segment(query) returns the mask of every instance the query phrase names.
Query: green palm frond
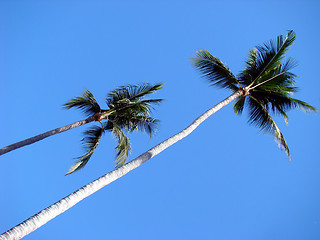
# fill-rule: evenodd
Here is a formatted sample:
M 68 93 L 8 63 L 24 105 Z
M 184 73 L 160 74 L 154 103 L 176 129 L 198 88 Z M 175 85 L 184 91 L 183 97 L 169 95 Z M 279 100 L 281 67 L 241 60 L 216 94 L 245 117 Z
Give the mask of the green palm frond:
M 152 136 L 156 130 L 156 127 L 159 121 L 149 116 L 143 115 L 136 115 L 132 114 L 127 116 L 121 115 L 122 116 L 115 115 L 117 116 L 110 116 L 107 123 L 104 127 L 104 130 L 112 131 L 116 138 L 117 138 L 118 144 L 116 148 L 116 156 L 117 154 L 116 163 L 116 167 L 119 167 L 126 163 L 131 147 L 130 142 L 128 138 L 125 134 L 124 131 L 128 132 L 139 131 L 145 132 Z
M 142 115 L 137 115 L 139 116 L 135 116 L 130 119 L 130 124 L 129 122 L 130 127 L 129 130 L 132 131 L 139 131 L 146 132 L 150 137 L 156 132 L 158 123 L 160 121 L 151 117 Z
M 247 84 L 251 81 L 250 85 L 261 83 L 264 80 L 260 79 L 265 74 L 277 67 L 281 64 L 281 61 L 284 57 L 289 48 L 293 43 L 296 37 L 295 32 L 289 31 L 285 38 L 283 35 L 278 36 L 277 41 L 271 40 L 263 45 L 256 47 L 256 54 L 253 50 L 249 52 L 249 58 L 246 65 L 246 69 L 239 74 L 240 82 L 246 82 Z
M 317 108 L 314 107 L 303 101 L 297 99 L 291 98 L 289 98 L 292 103 L 292 106 L 294 106 L 294 108 L 299 108 L 299 109 L 307 112 L 316 111 L 317 111 Z
M 261 46 L 257 46 L 258 53 L 257 64 L 260 68 L 263 67 L 267 70 L 267 69 L 271 69 L 280 64 L 286 53 L 289 49 L 290 46 L 292 45 L 296 38 L 296 35 L 294 31 L 289 31 L 287 35 L 286 36 L 282 35 L 277 36 L 277 41 L 272 40 L 272 39 L 268 42 Z
M 113 108 L 118 106 L 119 105 L 124 104 L 128 102 L 135 102 L 141 100 L 146 96 L 151 94 L 162 88 L 164 84 L 163 83 L 159 84 L 154 84 L 154 85 L 147 83 L 142 83 L 144 84 L 135 85 L 131 85 L 123 86 L 113 90 L 107 95 L 107 99 L 106 100 L 109 107 L 109 108 Z
M 271 108 L 274 113 L 279 113 L 287 118 L 285 112 L 295 107 L 296 106 L 289 97 L 292 93 L 297 91 L 296 87 L 294 87 L 294 79 L 295 75 L 287 71 L 279 66 L 273 71 L 269 73 L 265 81 L 253 87 L 250 94 L 268 109 Z
M 233 109 L 235 113 L 240 115 L 241 114 L 242 114 L 244 108 L 245 102 L 246 97 L 244 96 L 240 96 L 242 97 L 239 97 L 233 107 Z
M 257 62 L 257 49 L 255 48 L 251 50 L 249 50 L 249 56 L 246 62 L 245 63 L 245 68 L 238 76 L 238 81 L 239 81 L 241 85 L 246 86 L 250 85 L 252 81 L 253 81 L 255 77 L 253 77 L 258 75 Z
M 212 84 L 221 88 L 227 88 L 232 90 L 235 91 L 239 88 L 237 79 L 236 78 L 232 73 L 229 68 L 222 63 L 219 59 L 210 54 L 210 52 L 206 50 L 201 50 L 196 53 L 196 57 L 193 61 L 194 67 L 202 73 L 203 77 L 207 78 Z
M 131 147 L 130 142 L 128 138 L 124 133 L 119 126 L 114 123 L 113 122 L 113 126 L 112 131 L 115 137 L 117 138 L 118 144 L 116 148 L 116 167 L 120 167 L 124 165 L 125 164 L 128 157 L 130 150 L 131 152 Z
M 160 121 L 149 116 L 143 115 L 131 115 L 130 117 L 126 117 L 116 118 L 114 120 L 117 124 L 119 126 L 129 132 L 139 131 L 144 132 L 150 135 L 150 137 L 155 133 L 157 128 L 157 125 Z
M 85 90 L 82 94 L 82 96 L 71 99 L 70 101 L 63 105 L 65 109 L 77 108 L 81 110 L 86 114 L 90 116 L 94 115 L 96 113 L 100 112 L 100 107 L 93 95 L 89 90 Z
M 254 89 L 258 89 L 258 87 L 266 89 L 268 88 L 274 90 L 278 90 L 283 92 L 287 94 L 289 94 L 293 93 L 297 91 L 297 87 L 294 87 L 296 75 L 289 71 L 297 65 L 295 60 L 291 58 L 289 58 L 284 64 L 280 64 L 276 67 L 263 75 L 260 78 L 259 83 L 255 83 L 250 89 L 250 90 Z
M 249 123 L 256 126 L 261 129 L 268 133 L 273 135 L 278 143 L 280 148 L 285 150 L 290 160 L 290 152 L 287 144 L 282 133 L 269 113 L 268 110 L 263 103 L 256 99 L 251 95 L 250 94 L 248 103 L 249 111 Z
M 109 107 L 113 112 L 112 115 L 120 117 L 121 116 L 128 116 L 133 114 L 136 115 L 142 114 L 149 115 L 153 109 L 152 105 L 161 103 L 164 99 L 144 99 L 144 97 L 162 88 L 163 84 L 157 84 L 153 85 L 145 83 L 146 84 L 134 85 L 129 85 L 118 88 L 110 92 L 106 100 Z
M 101 127 L 95 126 L 84 132 L 85 137 L 81 140 L 83 140 L 84 147 L 86 150 L 86 154 L 85 154 L 77 159 L 75 163 L 71 167 L 69 171 L 66 175 L 68 175 L 78 170 L 79 170 L 85 166 L 91 157 L 98 145 L 104 130 Z
M 114 107 L 116 115 L 133 114 L 143 114 L 150 115 L 152 110 L 154 109 L 152 105 L 152 104 L 156 104 L 157 105 L 163 101 L 162 99 L 150 99 L 146 100 L 140 100 L 135 102 L 127 101 L 122 103 L 124 104 L 120 105 L 119 103 L 115 109 Z
M 294 109 L 298 108 L 307 112 L 314 111 L 318 110 L 307 103 L 297 99 L 292 98 L 284 94 L 278 93 L 279 92 L 263 91 L 258 90 L 251 94 L 257 99 L 268 109 L 270 108 L 273 112 L 273 113 L 282 115 L 283 112 L 286 112 L 292 109 Z
M 152 85 L 148 83 L 143 83 L 145 84 L 136 85 L 132 86 L 132 84 L 129 88 L 129 99 L 132 101 L 143 98 L 146 96 L 151 94 L 163 88 L 164 83 Z
M 286 119 L 288 119 L 286 112 L 292 109 L 299 108 L 306 111 L 315 111 L 316 109 L 310 105 L 300 100 L 295 99 L 290 97 L 293 93 L 297 91 L 297 87 L 294 86 L 295 82 L 296 75 L 288 71 L 297 64 L 289 58 L 285 63 L 278 66 L 272 71 L 265 75 L 265 79 L 260 83 L 254 86 L 251 91 L 251 95 L 261 103 L 266 109 L 270 109 L 276 114 L 280 114 Z
M 159 89 L 161 89 L 163 84 L 149 85 L 151 84 L 141 84 L 139 85 L 130 85 L 118 88 L 113 91 L 108 95 L 107 102 L 108 105 L 114 112 L 110 114 L 109 119 L 111 121 L 117 125 L 120 128 L 130 132 L 137 131 L 142 131 L 147 132 L 149 135 L 155 132 L 156 126 L 159 121 L 151 117 L 150 116 L 154 104 L 160 104 L 164 99 L 144 99 L 145 96 L 154 92 Z
M 251 93 L 252 97 L 258 102 L 263 105 L 265 109 L 269 111 L 270 109 L 274 114 L 281 115 L 284 119 L 287 124 L 288 117 L 289 118 L 286 113 L 289 110 L 294 107 L 292 101 L 284 94 L 280 94 L 276 92 L 268 91 L 262 91 L 258 90 Z

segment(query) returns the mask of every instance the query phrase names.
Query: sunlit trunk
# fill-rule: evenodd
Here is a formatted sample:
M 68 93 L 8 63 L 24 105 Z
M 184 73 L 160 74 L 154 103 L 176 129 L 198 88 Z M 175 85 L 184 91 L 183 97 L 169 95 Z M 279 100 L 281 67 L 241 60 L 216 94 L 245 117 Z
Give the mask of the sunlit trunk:
M 63 127 L 57 128 L 30 138 L 24 140 L 16 143 L 12 144 L 0 149 L 0 155 L 2 155 L 11 151 L 22 147 L 36 142 L 53 135 L 63 132 L 82 125 L 86 124 L 95 120 L 95 117 L 93 116 L 84 120 L 78 121 L 74 123 L 67 125 Z
M 11 240 L 20 239 L 43 225 L 49 221 L 70 208 L 85 198 L 112 182 L 123 176 L 132 170 L 138 167 L 145 162 L 187 136 L 199 126 L 204 121 L 210 116 L 229 103 L 238 97 L 244 94 L 243 90 L 239 90 L 207 111 L 199 117 L 189 126 L 180 132 L 157 145 L 135 159 L 121 167 L 112 171 L 92 182 L 83 187 L 59 201 L 45 209 L 4 233 L 0 236 L 0 240 Z

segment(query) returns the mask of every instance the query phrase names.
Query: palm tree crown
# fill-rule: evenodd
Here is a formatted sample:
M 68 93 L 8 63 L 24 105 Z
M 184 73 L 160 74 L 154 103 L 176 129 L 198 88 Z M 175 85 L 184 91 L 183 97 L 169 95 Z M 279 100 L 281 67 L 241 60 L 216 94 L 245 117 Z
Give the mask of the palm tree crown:
M 286 53 L 295 40 L 296 36 L 293 31 L 289 31 L 286 36 L 280 35 L 276 40 L 271 40 L 249 51 L 249 57 L 245 64 L 245 68 L 236 78 L 232 73 L 220 60 L 212 55 L 207 51 L 201 50 L 196 53 L 196 57 L 193 61 L 196 68 L 209 80 L 211 84 L 221 88 L 226 88 L 232 90 L 233 92 L 242 91 L 242 93 L 235 103 L 233 109 L 236 114 L 241 114 L 245 106 L 248 108 L 249 118 L 248 122 L 253 125 L 273 135 L 279 144 L 280 148 L 285 150 L 290 160 L 290 151 L 282 133 L 271 116 L 270 112 L 274 114 L 282 116 L 287 123 L 288 117 L 286 113 L 289 109 L 299 108 L 306 111 L 314 111 L 317 109 L 300 100 L 292 98 L 291 95 L 298 90 L 295 86 L 295 81 L 296 75 L 289 71 L 296 66 L 296 62 L 291 58 L 284 59 Z
M 146 84 L 134 85 L 129 85 L 120 87 L 110 92 L 107 96 L 106 101 L 108 108 L 107 110 L 101 109 L 93 95 L 88 89 L 82 95 L 71 100 L 64 105 L 65 109 L 76 108 L 81 110 L 88 116 L 94 116 L 96 121 L 100 122 L 100 126 L 93 126 L 84 132 L 84 138 L 82 139 L 86 153 L 82 156 L 78 158 L 67 174 L 69 174 L 84 167 L 89 160 L 98 145 L 103 134 L 107 131 L 112 132 L 116 138 L 118 143 L 116 147 L 116 167 L 119 167 L 126 163 L 127 158 L 131 149 L 130 141 L 126 135 L 127 132 L 142 131 L 148 133 L 151 137 L 155 130 L 158 120 L 151 117 L 152 104 L 159 104 L 163 99 L 145 99 L 146 96 L 149 95 L 162 88 L 163 84 L 157 84 L 153 85 L 145 83 Z

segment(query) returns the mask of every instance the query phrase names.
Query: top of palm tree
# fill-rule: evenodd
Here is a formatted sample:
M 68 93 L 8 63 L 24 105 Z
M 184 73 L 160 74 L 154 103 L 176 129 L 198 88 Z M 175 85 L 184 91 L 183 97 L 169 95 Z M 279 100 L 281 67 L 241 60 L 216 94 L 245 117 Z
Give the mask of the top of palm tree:
M 296 75 L 291 72 L 291 69 L 296 66 L 296 62 L 291 58 L 285 58 L 285 55 L 296 38 L 295 31 L 289 31 L 286 36 L 282 35 L 278 36 L 276 40 L 271 40 L 249 51 L 249 56 L 245 64 L 245 68 L 236 78 L 232 73 L 219 59 L 213 56 L 207 50 L 201 50 L 196 53 L 196 57 L 193 61 L 194 65 L 211 84 L 223 88 L 227 88 L 233 91 L 243 91 L 243 93 L 237 100 L 234 105 L 234 110 L 236 114 L 241 114 L 245 106 L 248 106 L 249 118 L 248 122 L 269 133 L 274 135 L 280 147 L 284 148 L 290 160 L 290 152 L 287 144 L 280 130 L 271 116 L 270 112 L 274 114 L 282 116 L 287 123 L 287 111 L 297 108 L 307 111 L 316 111 L 316 108 L 300 100 L 291 97 L 293 93 L 298 90 L 295 84 Z
M 157 120 L 151 118 L 150 115 L 153 108 L 152 104 L 157 104 L 161 103 L 164 99 L 145 99 L 145 97 L 149 95 L 162 88 L 164 84 L 157 84 L 153 85 L 146 83 L 138 85 L 129 85 L 120 87 L 110 92 L 107 96 L 106 102 L 110 110 L 102 110 L 105 112 L 111 112 L 109 119 L 110 119 L 118 125 L 130 132 L 137 131 L 142 131 L 146 132 L 151 136 L 155 129 L 152 126 L 157 123 Z
M 74 98 L 69 101 L 62 106 L 66 109 L 76 108 L 82 110 L 86 115 L 91 116 L 95 114 L 95 113 L 99 113 L 101 110 L 100 106 L 99 105 L 93 95 L 90 91 L 86 89 L 82 94 L 82 96 Z
M 149 95 L 155 92 L 163 87 L 163 84 L 156 84 L 142 83 L 144 84 L 122 86 L 113 90 L 107 94 L 106 102 L 109 109 L 101 109 L 91 92 L 87 90 L 82 93 L 82 96 L 72 99 L 63 106 L 67 109 L 76 108 L 81 110 L 86 114 L 90 116 L 97 116 L 95 120 L 100 122 L 100 126 L 94 126 L 84 132 L 84 138 L 82 139 L 86 152 L 83 156 L 79 157 L 67 174 L 72 173 L 84 167 L 92 155 L 98 145 L 102 135 L 106 131 L 111 131 L 117 140 L 118 144 L 116 148 L 116 167 L 122 166 L 127 160 L 131 147 L 130 141 L 126 135 L 127 132 L 140 131 L 148 133 L 151 137 L 154 132 L 159 121 L 150 116 L 153 108 L 152 104 L 158 104 L 164 100 L 160 99 L 144 99 Z
M 149 95 L 155 92 L 163 87 L 163 82 L 162 84 L 158 84 L 152 85 L 148 83 L 142 83 L 144 84 L 134 85 L 130 85 L 122 86 L 111 91 L 107 96 L 107 103 L 110 108 L 109 104 L 114 104 L 118 102 L 118 101 L 122 101 L 123 99 L 127 99 L 134 102 L 140 100 L 148 95 Z

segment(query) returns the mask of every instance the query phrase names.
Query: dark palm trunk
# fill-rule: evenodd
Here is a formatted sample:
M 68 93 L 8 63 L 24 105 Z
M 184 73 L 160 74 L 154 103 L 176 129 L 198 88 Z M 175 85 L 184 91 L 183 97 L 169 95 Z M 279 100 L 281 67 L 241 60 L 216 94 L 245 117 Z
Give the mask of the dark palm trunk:
M 2 155 L 11 151 L 30 144 L 34 143 L 43 139 L 50 136 L 69 130 L 82 125 L 86 124 L 95 120 L 95 115 L 84 120 L 78 121 L 74 123 L 58 128 L 54 129 L 49 131 L 30 138 L 24 140 L 16 143 L 12 144 L 0 149 L 0 155 Z

